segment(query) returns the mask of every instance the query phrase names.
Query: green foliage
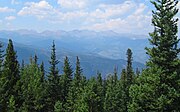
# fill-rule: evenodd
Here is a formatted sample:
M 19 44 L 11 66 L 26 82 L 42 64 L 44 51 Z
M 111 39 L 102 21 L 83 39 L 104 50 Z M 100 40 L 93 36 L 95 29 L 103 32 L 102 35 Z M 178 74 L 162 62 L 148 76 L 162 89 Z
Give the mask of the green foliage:
M 3 59 L 4 61 L 3 57 L 4 59 L 4 53 L 3 55 L 4 51 L 2 48 L 3 48 L 3 45 L 0 41 L 0 76 L 1 78 L 3 67 Z
M 7 108 L 9 100 L 12 94 L 15 98 L 17 98 L 18 94 L 17 96 L 17 89 L 16 84 L 19 79 L 19 65 L 17 60 L 16 51 L 15 53 L 13 45 L 12 40 L 9 40 L 9 41 L 6 51 L 6 56 L 5 56 L 3 72 L 0 78 L 0 100 L 1 98 L 0 102 L 2 111 L 7 111 Z M 18 99 L 14 99 L 17 100 L 18 100 Z
M 49 69 L 50 71 L 48 76 L 47 87 L 47 92 L 46 90 L 47 98 L 47 107 L 48 109 L 46 110 L 51 111 L 53 111 L 55 103 L 61 98 L 61 94 L 60 96 L 61 91 L 60 82 L 59 84 L 60 78 L 58 72 L 60 71 L 58 70 L 57 65 L 59 62 L 56 58 L 56 53 L 55 44 L 53 40 L 53 42 L 51 54 L 51 60 L 49 61 L 50 65 L 51 65 Z M 41 78 L 41 80 L 44 74 L 43 65 L 44 64 L 41 64 L 41 69 L 42 73 Z
M 13 95 L 12 94 L 9 100 L 8 108 L 8 112 L 15 112 L 16 110 L 15 104 L 15 100 Z
M 62 86 L 62 99 L 63 103 L 66 103 L 67 101 L 68 93 L 72 84 L 72 73 L 73 73 L 69 60 L 67 56 L 66 56 L 64 60 L 64 65 L 63 70 L 64 74 L 62 75 L 61 82 L 60 82 Z
M 152 23 L 154 26 L 154 32 L 150 33 L 151 39 L 149 39 L 150 42 L 152 46 L 151 48 L 146 48 L 147 52 L 147 53 L 150 57 L 149 62 L 148 60 L 147 66 L 150 67 L 141 74 L 143 75 L 138 77 L 135 85 L 133 85 L 130 89 L 130 95 L 132 99 L 131 105 L 130 103 L 129 105 L 129 111 L 138 111 L 136 112 L 143 111 L 154 111 L 163 112 L 165 111 L 170 112 L 175 111 L 179 111 L 180 100 L 179 83 L 178 83 L 180 79 L 178 72 L 180 67 L 180 65 L 178 57 L 179 52 L 180 54 L 180 49 L 178 46 L 179 39 L 177 37 L 177 33 L 178 29 L 177 24 L 178 19 L 174 18 L 177 13 L 178 13 L 178 9 L 176 7 L 178 3 L 178 0 L 159 0 L 155 1 L 152 1 L 152 5 L 153 4 L 157 10 L 153 11 L 153 16 Z
M 132 99 L 132 101 L 129 105 L 128 111 L 133 112 L 153 111 L 161 111 L 158 108 L 157 104 L 158 102 L 158 96 L 159 92 L 158 91 L 158 87 L 160 83 L 159 73 L 161 73 L 161 71 L 160 71 L 156 68 L 157 69 L 152 69 L 148 70 L 148 69 L 143 72 L 142 75 L 137 78 L 136 82 L 137 83 L 130 87 L 130 89 L 129 94 Z
M 151 38 L 149 40 L 152 47 L 146 49 L 147 53 L 150 57 L 147 63 L 147 68 L 141 73 L 137 68 L 136 77 L 133 70 L 132 65 L 133 58 L 131 49 L 127 49 L 127 64 L 126 68 L 122 70 L 119 80 L 116 66 L 114 70 L 114 74 L 106 76 L 103 80 L 101 73 L 97 72 L 97 78 L 93 77 L 87 80 L 83 75 L 83 71 L 80 65 L 80 61 L 77 56 L 76 67 L 74 74 L 67 55 L 64 60 L 63 72 L 60 76 L 58 68 L 59 61 L 56 57 L 56 50 L 54 40 L 53 42 L 50 61 L 49 60 L 50 67 L 46 78 L 44 65 L 43 61 L 39 67 L 37 55 L 30 57 L 30 63 L 25 65 L 23 60 L 21 69 L 19 69 L 19 62 L 18 64 L 16 53 L 13 46 L 12 40 L 10 40 L 6 50 L 5 59 L 3 52 L 1 42 L 0 45 L 0 111 L 5 112 L 178 112 L 180 108 L 180 60 L 178 57 L 180 50 L 178 46 L 179 39 L 177 37 L 177 33 L 178 29 L 177 25 L 178 19 L 174 18 L 178 11 L 176 7 L 178 3 L 178 0 L 157 0 L 151 1 L 156 9 L 153 13 L 152 23 L 154 26 L 154 32 L 150 33 Z
M 40 70 L 36 64 L 35 63 L 35 62 L 31 64 L 24 67 L 21 77 L 20 82 L 22 84 L 21 87 L 21 97 L 23 102 L 20 110 L 23 111 L 30 112 L 39 111 L 43 111 L 45 107 L 44 102 L 45 104 L 45 92 L 43 83 L 41 81 L 41 74 L 42 74 Z
M 120 98 L 121 94 L 119 87 L 120 87 L 119 83 L 116 83 L 114 76 L 115 75 L 109 75 L 107 79 L 107 88 L 105 96 L 104 107 L 104 111 L 107 112 L 119 112 L 121 108 L 121 102 Z
M 126 70 L 127 78 L 127 84 L 130 85 L 132 84 L 134 79 L 134 75 L 132 65 L 132 59 L 133 61 L 132 57 L 132 53 L 131 49 L 128 49 L 126 54 L 127 56 L 127 66 Z
M 54 106 L 54 112 L 64 112 L 66 110 L 63 110 L 62 103 L 59 101 L 57 101 Z

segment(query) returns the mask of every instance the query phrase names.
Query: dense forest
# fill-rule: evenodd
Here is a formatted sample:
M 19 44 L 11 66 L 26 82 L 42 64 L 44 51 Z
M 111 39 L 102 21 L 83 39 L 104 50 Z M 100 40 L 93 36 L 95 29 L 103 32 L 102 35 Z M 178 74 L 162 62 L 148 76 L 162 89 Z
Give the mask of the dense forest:
M 151 1 L 156 10 L 152 11 L 152 24 L 154 27 L 154 31 L 150 35 L 149 41 L 152 46 L 149 48 L 145 48 L 149 58 L 146 65 L 147 67 L 141 73 L 138 69 L 134 72 L 132 65 L 133 57 L 131 49 L 127 49 L 127 66 L 123 69 L 121 73 L 117 73 L 117 68 L 114 69 L 114 73 L 110 74 L 106 77 L 102 79 L 101 73 L 97 72 L 97 77 L 93 77 L 89 79 L 86 78 L 81 67 L 79 58 L 77 56 L 76 66 L 75 70 L 73 70 L 69 61 L 68 56 L 64 58 L 63 74 L 59 74 L 58 65 L 59 61 L 56 57 L 56 51 L 55 42 L 53 41 L 51 53 L 51 57 L 49 60 L 50 66 L 46 74 L 43 62 L 38 65 L 38 56 L 30 57 L 30 63 L 25 65 L 23 60 L 21 65 L 17 59 L 16 51 L 14 49 L 12 40 L 10 38 L 6 50 L 2 50 L 4 45 L 0 44 L 0 112 L 180 112 L 180 62 L 179 55 L 180 49 L 178 45 L 179 40 L 177 35 L 178 29 L 177 23 L 178 19 L 175 17 L 178 12 L 177 5 L 179 0 L 157 0 L 155 1 Z

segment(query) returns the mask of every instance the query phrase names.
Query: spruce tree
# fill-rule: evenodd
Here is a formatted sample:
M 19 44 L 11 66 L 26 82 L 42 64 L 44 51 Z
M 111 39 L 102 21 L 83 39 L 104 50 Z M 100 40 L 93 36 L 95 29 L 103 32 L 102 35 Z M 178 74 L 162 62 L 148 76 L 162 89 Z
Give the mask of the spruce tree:
M 82 82 L 82 70 L 80 64 L 80 62 L 78 57 L 77 55 L 76 64 L 76 70 L 74 76 L 75 87 L 80 87 Z
M 74 79 L 72 81 L 70 88 L 68 92 L 67 105 L 66 107 L 68 107 L 68 111 L 76 111 L 76 108 L 78 108 L 77 105 L 78 107 L 77 103 L 79 99 L 79 95 L 81 94 L 84 87 L 83 76 L 82 70 L 80 65 L 80 61 L 77 55 L 76 65 L 76 69 L 74 75 Z
M 18 96 L 16 84 L 20 77 L 19 74 L 19 64 L 17 60 L 16 51 L 15 53 L 13 43 L 11 39 L 9 39 L 9 42 L 6 50 L 6 54 L 4 62 L 4 65 L 3 74 L 0 81 L 1 88 L 0 92 L 1 96 L 0 98 L 1 100 L 0 104 L 2 105 L 2 111 L 7 111 L 7 107 L 9 102 L 10 97 L 13 95 L 15 100 L 16 105 L 18 102 L 17 96 Z
M 120 82 L 121 84 L 121 99 L 119 100 L 122 100 L 122 106 L 121 104 L 122 108 L 121 109 L 123 112 L 127 111 L 128 107 L 128 101 L 129 103 L 128 98 L 128 91 L 129 93 L 128 89 L 127 80 L 127 76 L 126 69 L 122 69 Z
M 38 65 L 37 60 L 38 62 L 38 58 L 36 54 L 35 54 L 34 58 L 34 62 L 37 66 Z
M 104 111 L 107 112 L 119 112 L 121 109 L 121 102 L 120 97 L 121 99 L 120 94 L 121 94 L 120 89 L 119 83 L 116 83 L 114 80 L 114 75 L 110 75 L 112 74 L 108 75 L 106 85 L 107 85 L 106 87 L 106 91 L 104 105 Z
M 4 51 L 2 48 L 3 48 L 3 45 L 0 41 L 0 76 L 1 78 L 3 67 L 3 59 L 4 61 L 3 57 L 4 59 L 4 53 L 3 55 Z
M 49 71 L 50 70 L 48 77 L 48 84 L 47 88 L 48 86 L 47 90 L 48 98 L 47 100 L 48 106 L 49 111 L 53 111 L 55 103 L 56 103 L 56 101 L 60 99 L 60 95 L 61 91 L 60 90 L 59 77 L 58 73 L 59 71 L 57 67 L 57 65 L 59 62 L 56 58 L 56 50 L 54 40 L 53 42 L 51 54 L 51 60 L 49 61 L 50 65 Z
M 45 80 L 45 75 L 44 62 L 42 62 L 40 66 L 40 70 L 42 75 L 41 76 L 41 82 L 43 83 Z
M 4 56 L 4 53 L 3 55 L 4 51 L 2 48 L 3 48 L 3 45 L 0 41 L 0 95 L 1 93 L 2 95 L 3 86 L 2 88 L 3 81 L 2 83 L 3 73 L 3 64 L 4 58 L 3 60 Z M 0 111 L 3 111 L 1 110 L 2 106 L 2 102 L 1 104 L 2 100 L 3 100 L 1 95 L 0 96 L 1 100 L 0 98 Z
M 53 42 L 51 54 L 51 60 L 49 62 L 51 66 L 50 65 L 49 71 L 50 69 L 49 76 L 48 80 L 54 82 L 52 81 L 58 80 L 58 76 L 59 78 L 58 74 L 59 70 L 58 71 L 57 66 L 59 62 L 56 58 L 56 50 L 54 40 Z
M 98 110 L 102 112 L 104 111 L 103 108 L 104 101 L 105 95 L 104 91 L 105 92 L 103 89 L 103 81 L 101 73 L 98 72 L 97 75 L 97 83 L 96 81 L 97 85 L 97 96 L 99 97 Z
M 153 46 L 150 48 L 145 48 L 147 49 L 147 53 L 150 57 L 149 61 L 148 61 L 147 65 L 152 68 L 155 66 L 162 70 L 162 72 L 160 75 L 159 97 L 162 97 L 158 99 L 162 101 L 169 99 L 168 100 L 168 101 L 163 102 L 163 106 L 160 108 L 164 111 L 172 111 L 180 109 L 176 106 L 180 104 L 179 97 L 180 99 L 179 87 L 178 83 L 180 79 L 178 72 L 180 65 L 178 57 L 179 52 L 180 54 L 180 49 L 178 45 L 179 40 L 177 36 L 178 28 L 177 24 L 178 20 L 179 19 L 175 17 L 178 12 L 177 6 L 178 2 L 178 0 L 159 0 L 157 1 L 152 1 L 152 4 L 155 6 L 156 10 L 151 12 L 153 13 L 152 23 L 154 27 L 154 30 L 150 35 L 151 38 L 149 39 L 150 43 Z
M 151 12 L 153 13 L 152 23 L 154 26 L 154 30 L 150 35 L 151 38 L 149 40 L 152 47 L 148 48 L 146 48 L 147 52 L 147 53 L 150 57 L 148 63 L 147 61 L 148 68 L 142 72 L 142 75 L 137 78 L 136 84 L 131 87 L 130 90 L 130 95 L 132 99 L 132 101 L 130 105 L 129 106 L 129 111 L 136 112 L 143 111 L 147 111 L 170 112 L 175 112 L 180 110 L 180 88 L 179 90 L 180 84 L 179 86 L 180 77 L 178 73 L 180 66 L 178 55 L 180 51 L 180 49 L 178 46 L 179 39 L 177 37 L 177 33 L 178 29 L 177 24 L 178 19 L 176 18 L 175 17 L 178 12 L 177 6 L 178 2 L 178 0 L 156 0 L 151 3 L 155 6 L 156 10 Z M 144 103 L 147 102 L 149 103 Z
M 134 82 L 133 81 L 134 75 L 133 77 L 134 73 L 133 75 L 132 61 L 133 60 L 132 57 L 132 53 L 131 49 L 128 49 L 126 54 L 127 56 L 127 66 L 126 70 L 127 76 L 127 84 L 130 85 Z
M 22 105 L 19 110 L 20 111 L 32 112 L 39 111 L 41 112 L 45 110 L 45 103 L 46 105 L 45 98 L 45 87 L 43 82 L 42 84 L 41 77 L 41 71 L 35 62 L 35 59 L 33 62 L 28 65 L 25 66 L 23 70 L 21 70 L 21 76 L 20 80 L 21 84 L 21 93 Z
M 67 99 L 70 88 L 72 85 L 72 74 L 73 72 L 68 58 L 67 55 L 64 60 L 64 64 L 63 69 L 64 74 L 62 76 L 61 80 L 61 84 L 63 88 L 62 89 L 62 99 L 63 103 L 67 103 Z
M 115 67 L 114 70 L 114 82 L 117 83 L 118 79 L 117 67 Z

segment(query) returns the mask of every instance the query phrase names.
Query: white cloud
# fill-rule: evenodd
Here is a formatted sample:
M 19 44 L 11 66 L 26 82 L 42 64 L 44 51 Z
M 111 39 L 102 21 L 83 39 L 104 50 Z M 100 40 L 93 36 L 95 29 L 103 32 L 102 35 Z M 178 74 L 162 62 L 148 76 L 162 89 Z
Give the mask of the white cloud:
M 110 11 L 115 13 L 110 13 L 113 15 L 103 16 L 106 17 L 111 17 L 109 18 L 111 19 L 102 19 L 105 21 L 97 22 L 95 19 L 91 25 L 83 26 L 82 29 L 88 29 L 92 30 L 94 29 L 102 31 L 108 30 L 112 30 L 121 33 L 144 33 L 142 34 L 150 32 L 151 28 L 151 15 L 147 15 L 150 13 L 146 13 L 146 6 L 143 4 L 136 4 L 132 2 L 129 2 L 130 7 L 125 8 L 127 4 L 124 2 L 125 3 L 121 4 L 124 10 L 123 12 L 124 12 L 125 16 L 121 16 L 123 13 L 121 13 L 115 10 L 111 9 L 112 10 Z M 115 15 L 118 17 L 114 18 L 111 18 L 114 14 Z M 106 9 L 107 11 L 107 8 Z
M 5 20 L 11 21 L 17 18 L 14 16 L 7 16 L 9 17 L 5 17 Z
M 126 1 L 120 4 L 100 4 L 96 6 L 92 9 L 87 10 L 83 9 L 84 5 L 79 5 L 78 10 L 63 10 L 63 8 L 59 7 L 56 8 L 52 6 L 46 1 L 42 0 L 44 1 L 36 2 L 30 2 L 26 3 L 24 7 L 18 12 L 18 15 L 21 16 L 29 15 L 37 17 L 39 19 L 43 19 L 51 23 L 55 23 L 56 25 L 63 26 L 61 27 L 70 25 L 69 31 L 72 27 L 71 26 L 75 26 L 77 30 L 78 29 L 87 29 L 94 30 L 98 31 L 111 30 L 121 33 L 140 33 L 147 34 L 151 29 L 151 13 L 149 13 L 148 7 L 144 4 L 140 4 L 132 1 Z M 62 6 L 67 8 L 69 7 L 67 5 L 72 5 L 67 1 L 59 0 L 58 3 L 59 3 L 61 7 L 63 4 L 60 4 L 64 2 L 64 6 Z M 65 3 L 66 1 L 67 3 L 65 7 Z
M 39 19 L 44 18 L 47 16 L 51 16 L 49 15 L 53 14 L 54 10 L 53 8 L 48 2 L 44 1 L 41 1 L 37 3 L 33 2 L 28 2 L 24 5 L 27 5 L 21 9 L 18 13 L 18 15 L 22 16 L 25 15 L 33 15 L 39 18 Z
M 15 9 L 13 9 L 6 7 L 0 7 L 0 12 L 15 12 Z
M 61 7 L 73 9 L 80 9 L 86 7 L 87 3 L 87 0 L 58 0 L 57 2 Z
M 31 15 L 37 17 L 39 19 L 45 19 L 54 23 L 54 22 L 58 22 L 74 20 L 77 18 L 79 18 L 87 16 L 87 12 L 81 11 L 66 12 L 66 13 L 61 12 L 60 9 L 57 9 L 50 5 L 48 2 L 44 1 L 41 1 L 37 3 L 33 2 L 29 2 L 25 4 L 27 5 L 21 9 L 18 13 L 18 15 L 23 16 L 27 15 Z
M 103 4 L 99 5 L 99 6 L 95 11 L 91 13 L 91 16 L 97 18 L 105 19 L 116 16 L 121 16 L 125 14 L 129 13 L 129 11 L 131 11 L 134 6 L 135 8 L 135 4 L 131 1 L 125 1 L 124 3 L 120 4 L 112 4 L 114 5 Z

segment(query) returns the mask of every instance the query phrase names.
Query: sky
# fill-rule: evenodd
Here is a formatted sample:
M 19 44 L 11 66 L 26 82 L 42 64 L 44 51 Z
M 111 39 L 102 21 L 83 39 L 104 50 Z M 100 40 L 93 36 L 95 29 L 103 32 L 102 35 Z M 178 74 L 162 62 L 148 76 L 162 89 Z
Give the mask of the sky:
M 152 14 L 151 12 L 154 8 L 152 4 L 151 4 L 149 0 L 0 0 L 0 30 L 13 30 L 24 29 L 35 30 L 41 32 L 47 30 L 53 30 L 51 31 L 60 30 L 70 31 L 73 30 L 87 30 L 102 31 L 111 30 L 120 33 L 143 34 L 147 34 L 153 30 L 151 23 Z M 177 7 L 180 8 L 180 2 Z M 180 14 L 178 13 L 177 17 L 180 17 Z M 180 21 L 178 24 L 180 25 Z

